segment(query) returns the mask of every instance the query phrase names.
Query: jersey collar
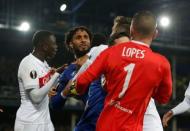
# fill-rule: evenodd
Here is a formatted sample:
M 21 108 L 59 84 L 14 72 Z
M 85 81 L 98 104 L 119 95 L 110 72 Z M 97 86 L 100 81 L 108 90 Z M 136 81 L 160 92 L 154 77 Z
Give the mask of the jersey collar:
M 32 59 L 36 59 L 34 60 L 42 66 L 47 67 L 45 68 L 49 67 L 49 66 L 45 60 L 43 61 L 45 62 L 43 62 L 36 57 L 31 53 L 30 52 L 30 56 L 34 58 Z
M 144 43 L 144 42 L 133 40 L 130 41 L 133 42 L 136 44 L 142 45 L 148 47 L 150 47 L 150 45 Z

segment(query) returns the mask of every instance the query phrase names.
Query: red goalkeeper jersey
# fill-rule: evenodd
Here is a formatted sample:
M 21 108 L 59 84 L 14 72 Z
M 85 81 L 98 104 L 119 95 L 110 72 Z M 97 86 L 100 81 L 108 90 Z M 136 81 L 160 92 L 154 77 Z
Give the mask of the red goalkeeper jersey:
M 107 94 L 104 105 L 104 108 L 98 120 L 97 125 L 97 131 L 142 131 L 143 119 L 146 109 L 151 97 L 153 97 L 158 103 L 164 104 L 168 102 L 172 93 L 172 84 L 170 64 L 166 58 L 158 53 L 154 53 L 149 47 L 149 46 L 141 42 L 135 41 L 130 41 L 132 42 L 122 43 L 112 47 L 102 52 L 91 65 L 88 69 L 79 76 L 76 81 L 76 89 L 79 94 L 83 94 L 87 89 L 91 81 L 96 79 L 102 74 L 104 74 L 106 79 L 106 84 L 105 89 L 107 92 Z

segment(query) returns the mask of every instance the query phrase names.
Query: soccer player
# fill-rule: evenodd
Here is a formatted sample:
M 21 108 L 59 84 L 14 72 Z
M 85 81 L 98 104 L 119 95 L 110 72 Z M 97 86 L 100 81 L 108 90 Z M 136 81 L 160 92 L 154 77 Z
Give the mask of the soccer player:
M 128 19 L 123 16 L 117 16 L 114 20 L 114 24 L 112 28 L 111 38 L 110 39 L 110 44 L 112 45 L 116 45 L 120 43 L 127 42 L 129 41 L 129 38 L 127 37 L 129 33 L 129 27 L 128 29 L 129 23 Z M 151 98 L 150 102 L 149 103 L 144 116 L 143 125 L 143 131 L 163 131 L 163 129 L 160 117 L 155 104 L 154 99 Z
M 164 127 L 168 126 L 168 122 L 173 116 L 184 113 L 184 112 L 189 110 L 190 108 L 190 83 L 189 81 L 189 85 L 187 89 L 186 88 L 185 96 L 184 100 L 175 107 L 166 113 L 164 114 L 163 118 L 162 122 L 163 120 L 163 125 Z
M 82 58 L 89 52 L 90 46 L 91 48 L 92 35 L 88 28 L 87 28 L 83 26 L 79 26 L 72 29 L 65 35 L 65 43 L 69 51 L 73 52 L 74 55 L 76 60 L 75 62 L 70 64 L 60 76 L 59 84 L 56 91 L 57 92 L 56 95 L 51 97 L 51 105 L 53 108 L 54 109 L 59 109 L 64 106 L 65 103 L 67 98 L 62 92 L 69 80 L 73 78 L 73 77 L 76 73 L 79 67 L 78 66 L 77 62 L 81 61 L 87 58 Z M 51 90 L 51 92 L 55 92 L 55 90 Z M 84 97 L 85 100 L 83 101 L 86 101 L 86 97 Z
M 143 11 L 138 13 L 133 17 L 130 29 L 131 35 L 133 40 L 129 42 L 124 43 L 120 43 L 119 45 L 110 47 L 110 48 L 102 52 L 90 66 L 87 70 L 79 75 L 76 80 L 72 85 L 72 87 L 76 87 L 76 91 L 80 94 L 85 93 L 88 88 L 89 83 L 97 78 L 102 74 L 104 74 L 106 79 L 106 84 L 105 89 L 108 93 L 105 100 L 103 109 L 98 120 L 96 128 L 97 131 L 115 131 L 119 130 L 132 131 L 142 131 L 143 127 L 143 117 L 149 102 L 152 96 L 157 102 L 163 104 L 168 102 L 172 92 L 172 85 L 170 65 L 167 59 L 163 56 L 157 53 L 154 53 L 149 47 L 152 41 L 155 37 L 157 33 L 156 26 L 156 19 L 153 14 L 147 11 Z
M 39 31 L 34 34 L 32 41 L 33 45 L 33 52 L 23 58 L 19 66 L 18 73 L 18 79 L 21 98 L 21 104 L 17 112 L 16 117 L 14 130 L 17 131 L 54 131 L 54 128 L 50 118 L 49 107 L 49 99 L 47 94 L 51 87 L 55 86 L 58 82 L 58 78 L 59 74 L 53 69 L 50 68 L 46 61 L 47 60 L 52 58 L 55 56 L 57 49 L 56 39 L 53 33 L 52 33 L 48 31 Z
M 90 85 L 89 90 L 84 96 L 78 96 L 78 98 L 82 99 L 85 105 L 85 109 L 84 112 L 81 117 L 74 130 L 77 131 L 95 131 L 96 126 L 96 122 L 103 107 L 104 100 L 105 96 L 105 92 L 106 91 L 102 90 L 101 81 L 101 79 L 99 79 L 95 81 Z M 68 83 L 68 80 L 72 78 L 74 73 L 72 72 L 76 72 L 76 69 L 72 67 L 74 67 L 75 66 L 70 66 L 61 74 L 60 84 L 58 88 L 59 92 L 58 90 L 57 96 L 52 97 L 52 103 L 53 107 L 57 109 L 64 105 L 65 100 L 63 100 L 64 96 L 65 96 L 63 92 L 61 93 L 60 90 L 63 90 L 61 89 L 65 88 L 65 83 Z M 93 37 L 92 44 L 96 47 L 93 47 L 87 55 L 90 59 L 89 61 L 93 61 L 98 54 L 100 52 L 108 47 L 107 45 L 103 45 L 102 43 L 105 42 L 105 37 L 100 34 L 93 35 Z M 70 41 L 70 43 L 76 44 L 78 43 L 74 43 L 74 39 L 75 37 L 73 35 L 73 40 Z M 61 98 L 58 94 L 63 94 L 62 95 L 63 97 Z M 70 35 L 72 33 L 68 33 L 69 37 Z M 81 65 L 84 63 L 80 61 Z M 67 39 L 68 35 L 67 37 L 66 35 L 66 41 Z M 87 56 L 83 56 L 81 57 L 85 57 Z M 83 65 L 82 69 L 84 67 Z
M 60 83 L 57 89 L 57 95 L 52 97 L 51 100 L 51 104 L 53 108 L 57 109 L 61 108 L 64 104 L 67 98 L 67 97 L 62 91 L 65 87 L 69 80 L 73 78 L 78 69 L 76 68 L 78 68 L 77 64 L 80 63 L 81 66 L 83 62 L 81 62 L 81 58 L 84 59 L 88 57 L 94 58 L 91 55 L 91 53 L 88 53 L 88 56 L 85 56 L 89 50 L 92 39 L 92 35 L 91 34 L 86 27 L 76 27 L 68 32 L 65 39 L 66 41 L 65 43 L 70 47 L 74 47 L 76 48 L 71 48 L 72 53 L 78 53 L 74 55 L 77 57 L 77 62 L 69 65 L 68 67 L 61 75 L 59 83 Z M 77 131 L 95 131 L 96 123 L 96 122 L 103 107 L 104 100 L 105 96 L 105 92 L 101 87 L 101 83 L 100 79 L 98 79 L 92 83 L 89 88 L 89 90 L 85 95 L 77 97 L 80 99 L 84 102 L 85 106 L 85 108 L 84 112 L 81 117 L 74 130 Z M 99 39 L 100 37 L 99 35 L 97 39 L 105 41 L 103 38 Z M 105 49 L 104 46 L 101 46 L 101 49 L 99 50 Z M 94 39 L 93 37 L 94 42 L 96 38 L 96 44 L 97 42 L 96 36 Z M 89 47 L 87 48 L 79 48 L 83 46 L 84 47 Z

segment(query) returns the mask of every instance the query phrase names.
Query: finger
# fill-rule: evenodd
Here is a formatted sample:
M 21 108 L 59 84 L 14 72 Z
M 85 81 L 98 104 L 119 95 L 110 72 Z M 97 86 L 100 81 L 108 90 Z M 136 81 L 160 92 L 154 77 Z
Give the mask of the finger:
M 163 126 L 166 127 L 168 126 L 166 121 L 163 121 Z
M 166 127 L 168 126 L 168 122 L 170 119 L 169 114 L 168 113 L 164 115 L 163 120 L 163 126 Z
M 56 71 L 56 72 L 61 73 L 65 70 L 68 65 L 69 64 L 66 64 L 62 65 L 62 66 L 57 68 Z
M 52 76 L 56 71 L 56 69 L 52 67 L 49 72 Z

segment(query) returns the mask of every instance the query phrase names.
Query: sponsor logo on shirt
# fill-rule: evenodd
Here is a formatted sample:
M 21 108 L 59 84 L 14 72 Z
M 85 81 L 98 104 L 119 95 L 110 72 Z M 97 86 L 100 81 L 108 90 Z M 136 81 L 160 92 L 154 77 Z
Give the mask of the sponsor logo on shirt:
M 111 106 L 113 106 L 118 109 L 124 112 L 131 114 L 133 113 L 133 111 L 122 106 L 121 106 L 120 102 L 115 100 L 111 100 L 109 104 Z
M 44 86 L 51 78 L 52 73 L 50 72 L 49 71 L 46 75 L 40 78 L 39 77 L 39 82 L 40 88 Z

